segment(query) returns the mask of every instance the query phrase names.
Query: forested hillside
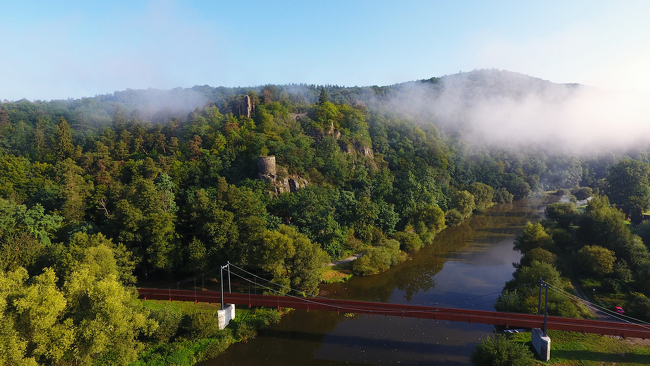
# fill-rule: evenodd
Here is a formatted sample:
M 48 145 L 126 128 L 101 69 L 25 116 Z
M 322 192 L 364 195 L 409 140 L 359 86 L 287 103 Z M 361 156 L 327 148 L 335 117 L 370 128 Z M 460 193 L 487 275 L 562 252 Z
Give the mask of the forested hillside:
M 510 202 L 543 190 L 584 186 L 606 193 L 608 168 L 626 156 L 648 164 L 647 150 L 640 148 L 589 156 L 572 155 L 516 145 L 497 147 L 465 140 L 451 115 L 415 107 L 426 95 L 437 101 L 444 89 L 442 79 L 437 78 L 385 87 L 348 88 L 297 85 L 232 88 L 198 87 L 168 91 L 128 91 L 78 100 L 0 102 L 0 261 L 4 338 L 16 346 L 16 357 L 34 357 L 37 361 L 117 359 L 134 360 L 143 334 L 154 332 L 157 324 L 134 301 L 129 289 L 138 280 L 177 279 L 202 273 L 230 261 L 306 293 L 316 293 L 323 263 L 359 251 L 367 253 L 354 269 L 359 274 L 375 274 L 434 240 L 435 234 L 449 225 L 455 225 L 496 202 Z M 571 88 L 519 75 L 516 88 L 499 72 L 475 72 L 454 77 L 454 81 L 469 86 L 459 97 L 469 104 L 477 94 L 515 99 L 556 88 L 570 93 Z M 426 91 L 414 105 L 400 104 L 416 89 Z M 106 302 L 113 304 L 111 310 L 101 307 Z M 108 347 L 118 341 L 124 348 Z

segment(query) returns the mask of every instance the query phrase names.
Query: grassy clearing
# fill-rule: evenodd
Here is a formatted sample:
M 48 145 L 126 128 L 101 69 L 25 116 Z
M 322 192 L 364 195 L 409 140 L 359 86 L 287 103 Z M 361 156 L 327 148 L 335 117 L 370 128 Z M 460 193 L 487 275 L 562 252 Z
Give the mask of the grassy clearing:
M 153 310 L 157 310 L 166 309 L 171 311 L 178 312 L 185 314 L 189 314 L 191 312 L 199 310 L 208 311 L 215 311 L 220 309 L 220 304 L 216 303 L 211 304 L 209 303 L 198 303 L 179 301 L 153 300 L 147 300 L 143 302 L 143 306 L 148 309 Z
M 321 283 L 337 283 L 344 282 L 348 280 L 352 277 L 352 270 L 353 262 L 347 262 L 339 265 L 323 267 L 321 274 Z
M 626 340 L 600 335 L 575 333 L 549 330 L 548 334 L 551 339 L 551 359 L 547 362 L 536 361 L 540 365 L 592 365 L 596 366 L 613 365 L 623 366 L 628 365 L 650 365 L 650 342 L 634 338 Z M 531 338 L 531 332 L 512 334 L 510 339 L 528 345 L 533 353 Z

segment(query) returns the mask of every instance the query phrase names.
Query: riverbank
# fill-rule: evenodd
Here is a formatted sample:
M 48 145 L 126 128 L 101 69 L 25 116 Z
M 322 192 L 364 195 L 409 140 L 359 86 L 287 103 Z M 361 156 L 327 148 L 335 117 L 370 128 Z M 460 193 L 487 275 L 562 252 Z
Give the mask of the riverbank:
M 551 359 L 547 362 L 536 361 L 540 365 L 564 365 L 599 366 L 608 365 L 627 366 L 646 365 L 650 364 L 650 344 L 646 341 L 635 338 L 630 338 L 625 340 L 612 337 L 590 334 L 584 334 L 549 330 L 548 334 L 551 339 Z M 531 332 L 510 335 L 510 340 L 530 346 L 532 353 Z
M 158 328 L 145 339 L 145 348 L 133 366 L 175 365 L 182 366 L 192 366 L 199 362 L 215 358 L 225 351 L 228 347 L 235 343 L 242 342 L 246 343 L 257 335 L 257 331 L 271 324 L 277 324 L 283 314 L 283 310 L 259 308 L 255 309 L 237 308 L 237 316 L 224 330 L 219 330 L 216 320 L 216 313 L 220 306 L 215 304 L 168 301 L 148 300 L 143 302 L 143 306 L 150 311 L 152 316 L 159 324 Z

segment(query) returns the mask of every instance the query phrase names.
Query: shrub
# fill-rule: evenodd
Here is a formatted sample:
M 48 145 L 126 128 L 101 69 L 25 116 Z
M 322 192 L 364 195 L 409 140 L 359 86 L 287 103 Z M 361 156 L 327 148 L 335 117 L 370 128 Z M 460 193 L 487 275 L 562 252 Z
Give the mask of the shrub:
M 613 272 L 613 266 L 616 259 L 614 252 L 600 246 L 591 246 L 587 245 L 578 251 L 575 256 L 575 259 L 578 265 L 583 271 L 601 277 L 603 277 Z
M 570 195 L 570 191 L 568 189 L 560 188 L 561 189 L 557 189 L 557 192 L 556 190 L 555 195 L 560 196 L 565 196 Z
M 450 209 L 447 213 L 445 217 L 447 226 L 455 226 L 460 224 L 463 220 L 463 216 L 459 211 L 455 209 Z
M 617 280 L 609 278 L 607 278 L 602 281 L 602 290 L 607 293 L 611 293 L 618 294 L 622 292 L 622 289 L 620 284 Z
M 356 260 L 353 265 L 353 272 L 358 275 L 367 276 L 377 274 L 387 270 L 393 265 L 397 264 L 404 260 L 404 255 L 399 251 L 400 243 L 395 240 L 383 240 L 379 246 L 368 249 L 363 256 Z
M 514 279 L 506 283 L 506 289 L 511 289 L 527 283 L 537 283 L 541 277 L 544 282 L 548 283 L 556 287 L 562 287 L 561 285 L 560 274 L 556 268 L 550 264 L 537 261 L 533 261 L 530 267 L 524 267 L 516 273 Z
M 151 318 L 157 321 L 158 327 L 151 337 L 156 343 L 167 343 L 173 339 L 177 335 L 183 318 L 183 314 L 178 312 L 174 312 L 168 309 L 163 308 L 163 309 L 152 310 L 150 314 Z
M 513 201 L 514 195 L 508 192 L 505 187 L 503 187 L 494 192 L 494 201 L 498 203 L 510 203 Z
M 245 322 L 238 322 L 235 329 L 234 335 L 245 343 L 250 339 L 253 339 L 257 334 L 257 329 L 253 324 Z
M 467 190 L 474 196 L 475 210 L 479 212 L 482 212 L 486 210 L 492 202 L 494 198 L 494 189 L 487 185 L 479 182 L 475 182 L 469 186 Z
M 545 210 L 545 216 L 550 220 L 557 222 L 559 226 L 563 228 L 568 229 L 572 223 L 572 222 L 576 220 L 578 215 L 578 211 L 572 203 L 561 203 L 557 202 L 548 205 Z
M 613 269 L 615 278 L 621 281 L 628 282 L 632 280 L 633 278 L 632 272 L 627 263 L 624 259 L 619 259 L 614 265 Z
M 414 233 L 402 232 L 397 232 L 392 235 L 392 238 L 399 242 L 400 249 L 408 253 L 413 253 L 418 251 L 425 245 L 418 235 Z
M 626 314 L 632 317 L 646 321 L 650 320 L 650 301 L 647 297 L 640 293 L 631 293 L 631 301 L 629 301 L 627 307 Z
M 496 366 L 519 365 L 532 365 L 535 363 L 533 353 L 523 344 L 508 340 L 506 336 L 500 335 L 487 336 L 489 337 L 476 346 L 476 350 L 472 354 L 471 359 L 472 363 L 479 366 Z
M 593 190 L 589 187 L 581 187 L 573 192 L 573 195 L 579 200 L 584 200 L 593 195 Z
M 555 265 L 555 263 L 557 256 L 549 251 L 542 248 L 535 248 L 524 254 L 520 262 L 521 266 L 530 266 L 534 260 L 544 263 Z
M 218 336 L 221 331 L 218 329 L 217 312 L 215 311 L 193 311 L 188 314 L 185 317 L 184 321 L 186 329 L 192 338 L 210 338 Z

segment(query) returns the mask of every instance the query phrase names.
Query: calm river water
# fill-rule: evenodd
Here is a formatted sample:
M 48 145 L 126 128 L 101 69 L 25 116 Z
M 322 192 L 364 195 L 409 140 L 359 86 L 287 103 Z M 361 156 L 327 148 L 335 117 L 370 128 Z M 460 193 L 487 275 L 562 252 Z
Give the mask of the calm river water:
M 381 316 L 356 315 L 350 319 L 334 312 L 294 311 L 284 316 L 279 324 L 263 329 L 252 341 L 233 345 L 219 358 L 200 364 L 204 366 L 229 365 L 418 365 L 468 365 L 474 346 L 492 332 L 494 326 L 464 323 Z M 459 226 L 446 229 L 435 238 L 433 244 L 424 248 L 410 260 L 379 275 L 368 277 L 355 277 L 343 284 L 324 285 L 321 289 L 329 293 L 328 297 L 372 301 L 463 308 L 481 310 L 493 310 L 493 304 L 505 282 L 512 278 L 513 262 L 519 262 L 520 254 L 512 250 L 514 238 L 528 221 L 538 221 L 541 207 L 531 201 L 519 201 L 512 204 L 496 205 L 483 214 L 476 214 L 467 222 Z

